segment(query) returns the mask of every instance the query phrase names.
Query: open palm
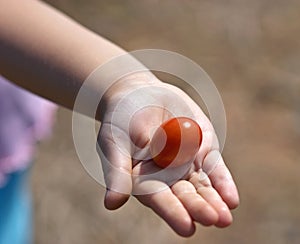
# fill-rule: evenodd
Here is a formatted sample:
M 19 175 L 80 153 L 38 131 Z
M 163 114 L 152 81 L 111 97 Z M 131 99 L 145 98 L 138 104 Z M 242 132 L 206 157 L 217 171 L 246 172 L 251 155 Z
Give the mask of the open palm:
M 167 222 L 180 236 L 191 236 L 195 230 L 195 221 L 204 225 L 214 225 L 220 227 L 228 226 L 232 221 L 230 210 L 238 206 L 239 200 L 237 190 L 230 173 L 226 166 L 219 152 L 218 143 L 212 126 L 208 119 L 196 103 L 186 94 L 176 87 L 159 81 L 152 77 L 146 77 L 146 83 L 139 80 L 145 80 L 145 76 L 131 76 L 114 87 L 108 92 L 103 111 L 102 123 L 99 135 L 99 144 L 106 157 L 116 170 L 104 171 L 107 188 L 105 200 L 105 206 L 109 209 L 115 209 L 123 205 L 132 193 L 142 204 L 149 207 Z M 203 132 L 203 141 L 195 160 L 191 164 L 182 166 L 178 168 L 167 168 L 163 170 L 155 165 L 149 153 L 149 143 L 154 130 L 165 121 L 174 116 L 186 116 L 191 117 L 198 122 Z

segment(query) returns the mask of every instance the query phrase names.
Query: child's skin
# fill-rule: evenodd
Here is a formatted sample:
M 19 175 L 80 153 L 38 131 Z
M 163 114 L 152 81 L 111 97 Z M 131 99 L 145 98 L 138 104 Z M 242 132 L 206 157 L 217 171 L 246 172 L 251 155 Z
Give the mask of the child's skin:
M 73 108 L 75 98 L 82 83 L 93 70 L 113 57 L 126 53 L 127 52 L 109 41 L 94 33 L 52 8 L 38 1 L 32 0 L 21 1 L 13 0 L 0 0 L 0 73 L 8 79 L 25 88 L 70 109 Z M 229 171 L 221 159 L 206 181 L 200 181 L 196 166 L 191 169 L 188 175 L 163 191 L 151 194 L 135 196 L 141 203 L 149 207 L 161 217 L 180 235 L 189 236 L 194 233 L 196 222 L 206 225 L 212 225 L 223 227 L 230 225 L 232 221 L 230 209 L 237 208 L 239 201 L 237 190 Z M 101 102 L 98 117 L 102 122 L 99 139 L 104 152 L 112 164 L 125 172 L 139 174 L 142 164 L 146 165 L 145 170 L 151 172 L 156 166 L 151 162 L 144 162 L 132 163 L 132 158 L 122 154 L 112 141 L 112 136 L 107 128 L 109 127 L 112 119 L 109 111 L 113 111 L 122 94 L 146 85 L 167 88 L 170 96 L 177 94 L 190 106 L 203 130 L 203 143 L 194 165 L 210 163 L 207 156 L 213 151 L 219 149 L 217 145 L 211 146 L 215 134 L 211 124 L 197 104 L 181 90 L 171 85 L 162 82 L 147 72 L 126 77 L 113 84 L 107 92 Z M 151 89 L 152 95 L 161 105 L 161 109 L 146 109 L 135 116 L 132 124 L 134 128 L 129 136 L 142 145 L 149 141 L 147 129 L 160 124 L 167 118 L 163 110 L 167 94 L 163 96 Z M 117 189 L 126 186 L 128 193 L 140 187 L 139 183 L 132 182 L 132 177 L 121 179 L 112 172 L 107 172 L 106 179 L 109 188 Z M 130 195 L 108 190 L 105 197 L 105 206 L 109 209 L 117 209 L 127 201 Z M 101 79 L 96 87 L 90 87 L 90 89 L 101 90 Z M 122 129 L 122 121 L 113 125 Z M 146 182 L 142 188 L 148 188 Z M 178 108 L 182 104 L 178 102 Z M 129 105 L 128 110 L 133 109 Z M 174 104 L 178 101 L 174 99 Z M 124 147 L 126 142 L 124 138 Z

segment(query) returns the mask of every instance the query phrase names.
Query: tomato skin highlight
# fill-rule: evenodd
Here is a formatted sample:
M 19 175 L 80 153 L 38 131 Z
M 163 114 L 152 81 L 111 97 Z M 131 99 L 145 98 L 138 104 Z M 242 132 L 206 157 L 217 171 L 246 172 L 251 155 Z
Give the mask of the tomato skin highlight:
M 158 166 L 162 168 L 171 167 L 176 167 L 188 163 L 193 160 L 201 145 L 202 139 L 202 131 L 198 123 L 191 119 L 186 117 L 177 117 L 169 120 L 163 123 L 155 132 L 151 140 L 150 145 L 150 150 L 153 160 Z

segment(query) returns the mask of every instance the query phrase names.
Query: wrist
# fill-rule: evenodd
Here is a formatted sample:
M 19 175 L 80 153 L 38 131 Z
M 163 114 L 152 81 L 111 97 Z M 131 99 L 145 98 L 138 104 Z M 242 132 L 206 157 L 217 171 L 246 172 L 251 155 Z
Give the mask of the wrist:
M 108 106 L 109 106 L 116 103 L 125 95 L 141 87 L 148 86 L 153 86 L 158 85 L 162 83 L 154 74 L 149 71 L 140 71 L 142 72 L 137 72 L 130 74 L 127 75 L 114 82 L 105 92 L 99 104 L 97 113 L 96 118 L 100 120 L 102 120 L 103 116 L 107 110 Z

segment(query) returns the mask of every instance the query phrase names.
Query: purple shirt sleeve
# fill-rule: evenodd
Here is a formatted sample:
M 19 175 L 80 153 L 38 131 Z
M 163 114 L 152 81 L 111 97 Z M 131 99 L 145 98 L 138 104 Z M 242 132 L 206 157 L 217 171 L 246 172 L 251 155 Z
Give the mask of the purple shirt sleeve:
M 0 188 L 5 182 L 8 174 L 26 168 L 32 159 L 35 149 L 36 142 L 44 138 L 50 134 L 55 117 L 56 105 L 26 91 L 11 83 L 4 78 L 0 76 Z

